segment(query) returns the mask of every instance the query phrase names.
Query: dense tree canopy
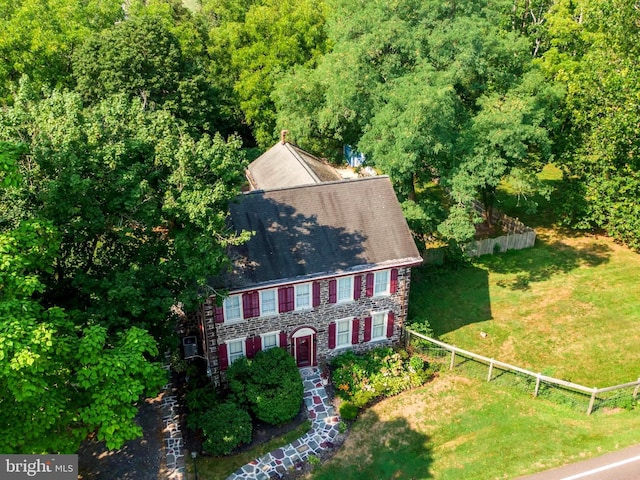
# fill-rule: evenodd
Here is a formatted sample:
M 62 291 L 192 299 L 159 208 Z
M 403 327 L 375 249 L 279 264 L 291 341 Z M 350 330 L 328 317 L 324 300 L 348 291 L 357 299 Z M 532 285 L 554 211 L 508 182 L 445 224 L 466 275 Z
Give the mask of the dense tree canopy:
M 23 74 L 29 76 L 37 87 L 70 85 L 71 57 L 75 48 L 94 32 L 100 32 L 124 17 L 121 0 L 92 0 L 80 2 L 72 0 L 26 0 L 22 1 L 2 0 L 0 4 L 0 68 L 0 99 L 11 100 L 10 93 Z
M 277 137 L 275 122 L 276 111 L 271 96 L 276 80 L 294 65 L 314 65 L 316 60 L 327 48 L 324 27 L 324 3 L 310 0 L 261 0 L 245 2 L 234 2 L 209 0 L 205 2 L 205 9 L 218 20 L 210 31 L 210 52 L 216 60 L 212 65 L 212 75 L 226 79 L 229 92 L 235 98 L 243 119 L 252 127 L 253 135 L 262 147 L 270 146 Z
M 565 124 L 562 132 L 563 148 L 560 158 L 568 179 L 567 187 L 571 192 L 564 207 L 567 224 L 584 228 L 600 227 L 617 239 L 640 250 L 640 114 L 637 98 L 640 94 L 640 47 L 636 41 L 640 32 L 640 12 L 633 2 L 607 0 L 600 2 L 579 2 L 557 1 L 549 15 L 551 48 L 544 58 L 544 65 L 551 78 L 566 85 L 567 94 L 562 115 Z
M 203 0 L 186 9 L 180 0 L 83 1 L 55 0 L 0 1 L 0 276 L 0 422 L 7 452 L 71 451 L 91 431 L 113 448 L 140 432 L 132 422 L 136 401 L 163 381 L 155 356 L 171 335 L 170 307 L 178 301 L 193 307 L 205 293 L 205 279 L 226 266 L 226 246 L 244 240 L 226 229 L 227 202 L 241 190 L 245 160 L 242 146 L 270 146 L 280 128 L 289 129 L 292 139 L 310 151 L 339 161 L 345 143 L 358 148 L 375 168 L 391 177 L 413 232 L 463 240 L 475 232 L 471 200 L 482 200 L 490 212 L 497 187 L 508 178 L 516 194 L 529 196 L 537 187 L 536 174 L 550 160 L 563 169 L 561 219 L 571 227 L 599 229 L 640 251 L 640 121 L 639 8 L 623 0 L 483 0 L 468 2 L 425 0 L 323 0 Z
M 544 82 L 532 63 L 531 40 L 504 20 L 511 4 L 507 2 L 471 2 L 461 5 L 456 2 L 361 2 L 353 15 L 346 15 L 355 6 L 351 0 L 337 0 L 331 3 L 328 32 L 334 47 L 317 68 L 299 68 L 281 83 L 276 93 L 280 125 L 291 124 L 292 134 L 301 142 L 322 147 L 329 155 L 345 143 L 356 144 L 375 166 L 392 177 L 401 196 L 415 201 L 415 189 L 438 177 L 459 210 L 469 208 L 471 200 L 480 196 L 489 211 L 497 184 L 514 168 L 537 170 L 549 159 L 551 148 L 548 131 L 551 118 L 548 108 L 553 105 L 556 95 Z M 461 224 L 456 220 L 442 226 L 446 235 L 462 240 L 474 231 L 468 228 L 451 228 Z
M 23 399 L 25 380 L 34 382 L 32 401 L 40 401 L 44 390 L 54 397 L 49 408 L 61 410 L 65 402 L 74 406 L 68 413 L 52 415 L 51 423 L 23 445 L 13 445 L 14 451 L 71 450 L 84 435 L 95 428 L 109 446 L 117 446 L 140 431 L 132 422 L 138 396 L 162 385 L 163 371 L 151 361 L 158 352 L 157 341 L 165 342 L 172 327 L 169 308 L 179 300 L 193 309 L 208 275 L 216 273 L 225 263 L 225 246 L 238 240 L 225 228 L 227 202 L 240 190 L 244 164 L 237 140 L 224 141 L 220 136 L 191 138 L 185 125 L 165 110 L 146 110 L 142 102 L 119 93 L 86 109 L 77 93 L 55 91 L 41 99 L 24 83 L 12 107 L 0 112 L 0 139 L 24 144 L 11 150 L 12 163 L 24 179 L 19 185 L 9 181 L 0 198 L 0 208 L 7 213 L 3 223 L 2 253 L 11 259 L 3 278 L 2 306 L 13 313 L 2 317 L 5 369 L 7 386 L 0 402 L 15 405 L 2 411 L 4 431 L 19 429 L 33 412 L 34 404 Z M 17 289 L 21 296 L 8 294 Z M 125 384 L 129 374 L 131 387 Z
M 215 89 L 206 83 L 203 67 L 196 59 L 192 60 L 184 55 L 179 39 L 169 29 L 162 17 L 157 15 L 141 15 L 130 19 L 87 39 L 73 57 L 73 71 L 77 90 L 85 102 L 93 104 L 113 94 L 124 93 L 130 98 L 139 98 L 145 108 L 164 108 L 190 124 L 205 131 L 218 130 L 223 126 L 217 108 Z

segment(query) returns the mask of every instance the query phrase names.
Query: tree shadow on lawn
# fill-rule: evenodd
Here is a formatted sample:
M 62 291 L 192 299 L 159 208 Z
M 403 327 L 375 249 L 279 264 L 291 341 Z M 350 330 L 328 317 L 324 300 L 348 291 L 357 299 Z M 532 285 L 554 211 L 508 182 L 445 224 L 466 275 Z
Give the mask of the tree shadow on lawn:
M 565 274 L 582 267 L 594 267 L 607 263 L 613 250 L 606 244 L 601 242 L 595 237 L 586 237 L 574 241 L 569 238 L 559 239 L 543 233 L 537 238 L 535 247 L 523 250 L 514 250 L 495 255 L 485 255 L 473 260 L 466 268 L 454 270 L 446 266 L 437 268 L 428 266 L 413 270 L 409 309 L 409 323 L 428 322 L 436 335 L 442 335 L 470 324 L 487 321 L 493 319 L 490 290 L 490 274 L 497 274 L 503 277 L 494 284 L 500 287 L 514 291 L 525 292 L 531 289 L 533 283 L 545 281 L 557 275 Z M 434 300 L 434 295 L 440 297 Z
M 535 247 L 530 249 L 509 251 L 498 255 L 489 255 L 483 256 L 476 260 L 474 264 L 492 273 L 505 275 L 508 277 L 498 281 L 496 285 L 513 290 L 526 291 L 530 289 L 532 283 L 548 280 L 557 274 L 565 274 L 581 267 L 595 267 L 608 262 L 613 251 L 608 245 L 598 242 L 596 238 L 572 245 L 563 240 L 541 235 L 536 240 Z
M 403 416 L 383 422 L 373 410 L 369 409 L 362 412 L 348 434 L 346 441 L 329 462 L 315 469 L 313 475 L 314 480 L 332 480 L 338 477 L 342 480 L 397 479 L 425 479 L 434 478 L 430 470 L 433 461 L 428 436 L 421 432 L 412 429 Z
M 434 271 L 427 266 L 420 269 L 415 269 L 412 278 L 409 306 L 409 328 L 417 323 L 428 322 L 436 336 L 445 334 L 469 324 L 481 322 L 492 319 L 491 301 L 489 287 L 489 275 L 487 270 L 470 264 L 467 268 L 453 271 L 442 267 Z M 434 300 L 434 294 L 439 297 Z

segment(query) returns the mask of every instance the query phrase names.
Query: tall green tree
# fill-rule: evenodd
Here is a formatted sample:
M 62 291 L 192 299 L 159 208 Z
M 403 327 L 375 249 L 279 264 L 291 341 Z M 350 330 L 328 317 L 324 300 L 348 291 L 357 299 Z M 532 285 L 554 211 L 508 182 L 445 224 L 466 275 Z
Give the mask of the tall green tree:
M 169 111 L 200 131 L 214 132 L 224 127 L 217 104 L 216 92 L 206 81 L 204 73 L 205 65 L 196 57 L 192 59 L 184 55 L 179 39 L 171 32 L 169 24 L 174 19 L 148 13 L 144 10 L 136 9 L 138 14 L 86 40 L 73 56 L 73 73 L 77 83 L 76 88 L 86 103 L 94 104 L 113 94 L 122 93 L 131 98 L 139 98 L 145 108 L 161 108 Z M 197 37 L 189 47 L 194 56 L 197 52 Z
M 113 341 L 107 341 L 106 328 L 75 326 L 66 311 L 58 306 L 46 306 L 45 295 L 46 288 L 40 277 L 52 273 L 55 259 L 59 252 L 60 237 L 51 222 L 36 218 L 21 221 L 17 227 L 1 230 L 0 236 L 0 427 L 5 434 L 0 441 L 0 450 L 7 453 L 74 452 L 88 432 L 93 431 L 112 448 L 140 434 L 140 427 L 134 423 L 135 405 L 142 395 L 152 393 L 167 380 L 163 369 L 149 360 L 158 353 L 154 337 L 136 327 L 120 332 Z M 13 163 L 3 162 L 0 168 L 12 182 L 3 182 L 0 189 L 19 189 L 21 179 L 16 168 L 21 147 L 2 142 L 0 146 L 0 158 L 12 157 Z
M 122 2 L 115 0 L 91 0 L 80 2 L 69 0 L 25 0 L 21 1 L 4 0 L 0 2 L 0 61 L 0 98 L 11 102 L 11 91 L 17 89 L 18 82 L 23 75 L 29 76 L 37 87 L 45 86 L 50 87 L 72 85 L 71 76 L 71 57 L 74 50 L 90 35 L 109 27 L 124 17 Z
M 55 273 L 49 280 L 49 293 L 58 305 L 83 309 L 87 314 L 104 320 L 110 328 L 132 325 L 157 327 L 165 323 L 167 310 L 176 299 L 193 299 L 208 276 L 216 272 L 224 261 L 226 243 L 235 240 L 225 225 L 227 202 L 238 192 L 243 181 L 244 161 L 237 138 L 226 142 L 218 136 L 195 139 L 189 135 L 185 125 L 163 110 L 147 111 L 140 100 L 129 101 L 124 95 L 112 97 L 86 110 L 78 94 L 56 92 L 41 101 L 29 95 L 26 87 L 13 108 L 0 115 L 0 134 L 9 140 L 19 139 L 27 143 L 30 153 L 22 157 L 22 166 L 29 179 L 16 196 L 25 199 L 30 209 L 25 215 L 37 214 L 51 221 L 61 234 L 61 247 L 55 263 Z
M 299 68 L 280 82 L 275 94 L 281 126 L 292 122 L 291 133 L 302 145 L 320 146 L 327 155 L 334 157 L 344 143 L 355 145 L 367 156 L 370 163 L 391 176 L 401 199 L 416 200 L 416 190 L 435 179 L 445 187 L 455 208 L 449 226 L 441 231 L 462 241 L 473 233 L 471 200 L 481 198 L 490 216 L 496 186 L 513 167 L 534 171 L 548 159 L 551 151 L 548 131 L 553 119 L 549 109 L 557 102 L 557 92 L 545 84 L 532 62 L 532 41 L 512 21 L 514 4 L 508 1 L 467 3 L 406 0 L 392 3 L 377 1 L 360 3 L 351 16 L 353 1 L 333 0 L 329 7 L 328 32 L 334 49 L 324 57 L 317 68 Z
M 251 127 L 254 137 L 261 146 L 270 146 L 277 137 L 275 121 L 275 109 L 271 95 L 276 81 L 291 68 L 297 65 L 314 65 L 317 58 L 327 50 L 326 35 L 324 30 L 325 14 L 324 2 L 306 0 L 300 1 L 257 0 L 249 2 L 204 1 L 204 10 L 217 20 L 210 32 L 212 64 L 211 78 L 226 81 L 228 95 L 232 96 L 239 107 L 243 120 Z
M 87 108 L 78 93 L 54 91 L 42 99 L 24 81 L 13 106 L 0 112 L 0 141 L 25 145 L 4 150 L 0 164 L 11 171 L 1 177 L 0 211 L 9 213 L 0 226 L 0 426 L 5 434 L 0 449 L 9 452 L 73 452 L 88 433 L 93 431 L 112 449 L 141 433 L 133 421 L 135 405 L 142 395 L 155 394 L 166 378 L 157 362 L 158 344 L 166 346 L 173 326 L 169 308 L 180 301 L 189 309 L 201 299 L 208 276 L 218 273 L 226 264 L 226 246 L 241 240 L 226 227 L 227 203 L 239 192 L 245 164 L 238 139 L 223 140 L 220 136 L 190 136 L 188 127 L 165 110 L 145 108 L 142 102 L 119 93 Z M 30 432 L 19 434 L 29 424 Z
M 564 146 L 559 156 L 567 178 L 568 200 L 563 209 L 566 223 L 580 228 L 600 228 L 616 239 L 640 250 L 640 208 L 636 199 L 640 196 L 640 114 L 637 107 L 637 100 L 640 93 L 640 48 L 636 40 L 640 32 L 640 14 L 635 3 L 616 0 L 568 2 L 563 0 L 556 2 L 549 16 L 549 34 L 552 47 L 544 56 L 543 63 L 550 79 L 560 82 L 565 86 L 567 93 L 562 113 Z

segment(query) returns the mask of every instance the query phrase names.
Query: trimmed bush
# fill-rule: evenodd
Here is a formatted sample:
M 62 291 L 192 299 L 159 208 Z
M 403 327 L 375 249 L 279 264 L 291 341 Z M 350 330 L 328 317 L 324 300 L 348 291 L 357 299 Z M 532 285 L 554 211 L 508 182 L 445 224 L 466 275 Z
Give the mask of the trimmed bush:
M 258 352 L 253 359 L 241 359 L 233 363 L 227 371 L 227 377 L 234 399 L 239 403 L 247 406 L 251 413 L 258 419 L 266 423 L 277 425 L 290 421 L 299 413 L 301 407 L 303 395 L 303 384 L 294 358 L 284 350 L 279 348 L 274 348 L 264 351 Z
M 211 382 L 202 387 L 194 389 L 186 393 L 185 400 L 186 405 L 190 412 L 198 414 L 213 408 L 219 403 L 218 394 L 216 388 Z
M 227 455 L 235 448 L 243 444 L 250 442 L 252 437 L 252 422 L 249 414 L 232 402 L 227 402 L 219 405 L 215 408 L 199 415 L 198 419 L 205 438 L 203 445 L 204 450 L 215 455 Z
M 358 414 L 359 410 L 357 406 L 350 402 L 345 401 L 340 404 L 339 411 L 341 417 L 346 420 L 355 420 Z

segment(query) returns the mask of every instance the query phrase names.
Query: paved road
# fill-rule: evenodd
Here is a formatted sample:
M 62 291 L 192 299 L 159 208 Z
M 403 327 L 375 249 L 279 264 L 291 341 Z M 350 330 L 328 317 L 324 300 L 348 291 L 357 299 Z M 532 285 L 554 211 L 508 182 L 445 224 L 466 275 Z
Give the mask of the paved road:
M 519 480 L 636 480 L 640 479 L 640 444 L 636 446 L 581 462 L 522 478 Z

